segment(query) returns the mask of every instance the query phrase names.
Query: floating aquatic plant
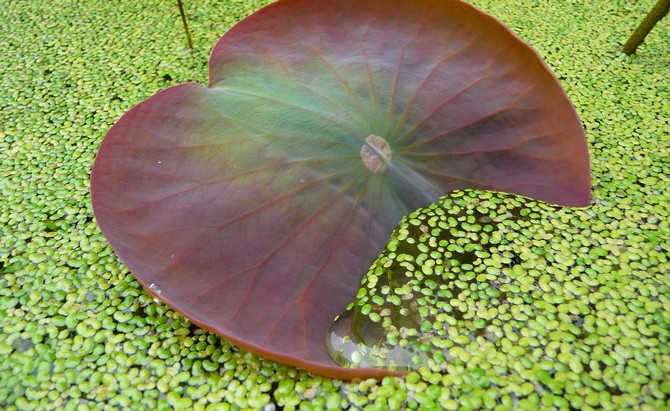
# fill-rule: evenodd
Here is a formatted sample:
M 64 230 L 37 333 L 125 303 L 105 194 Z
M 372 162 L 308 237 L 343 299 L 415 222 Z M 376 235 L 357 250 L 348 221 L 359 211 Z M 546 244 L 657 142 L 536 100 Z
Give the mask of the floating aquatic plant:
M 379 376 L 394 372 L 376 368 L 342 368 L 330 358 L 324 342 L 331 322 L 355 297 L 361 278 L 382 249 L 400 218 L 453 190 L 468 187 L 511 192 L 562 205 L 587 206 L 590 187 L 588 151 L 581 125 L 558 81 L 531 48 L 493 18 L 460 1 L 350 0 L 321 1 L 281 0 L 246 18 L 222 37 L 211 54 L 209 87 L 191 83 L 172 87 L 135 106 L 112 127 L 102 143 L 90 179 L 95 218 L 113 249 L 146 288 L 197 324 L 218 333 L 253 353 L 322 374 L 342 378 Z
M 445 386 L 459 386 L 472 391 L 472 403 L 461 398 L 463 407 L 494 409 L 508 393 L 518 403 L 519 397 L 537 407 L 541 398 L 563 409 L 569 405 L 565 397 L 577 392 L 588 406 L 610 408 L 612 395 L 624 396 L 637 402 L 642 393 L 668 401 L 670 388 L 662 365 L 667 363 L 670 332 L 665 309 L 669 287 L 661 278 L 659 259 L 643 261 L 628 252 L 626 241 L 606 240 L 585 227 L 598 212 L 557 207 L 520 196 L 475 190 L 455 190 L 427 207 L 417 210 L 402 219 L 384 250 L 364 278 L 354 303 L 335 322 L 327 341 L 330 352 L 340 365 L 352 367 L 380 367 L 392 370 L 409 370 L 446 376 L 439 381 Z M 633 268 L 638 260 L 647 270 Z

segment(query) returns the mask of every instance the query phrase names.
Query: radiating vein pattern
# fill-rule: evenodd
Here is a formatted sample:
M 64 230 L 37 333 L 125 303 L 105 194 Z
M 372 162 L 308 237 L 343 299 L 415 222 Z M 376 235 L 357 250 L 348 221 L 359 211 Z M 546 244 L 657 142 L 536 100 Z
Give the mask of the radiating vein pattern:
M 112 127 L 102 143 L 90 178 L 95 219 L 117 254 L 143 285 L 160 287 L 160 299 L 200 325 L 255 353 L 335 378 L 378 377 L 391 373 L 387 370 L 341 368 L 331 360 L 325 348 L 326 333 L 333 319 L 354 298 L 360 279 L 383 248 L 400 218 L 456 188 L 500 189 L 565 205 L 587 205 L 589 197 L 589 166 L 585 140 L 579 120 L 560 85 L 535 52 L 496 20 L 457 0 L 330 0 L 279 0 L 240 22 L 221 38 L 211 54 L 209 88 L 192 83 L 172 87 L 135 106 Z

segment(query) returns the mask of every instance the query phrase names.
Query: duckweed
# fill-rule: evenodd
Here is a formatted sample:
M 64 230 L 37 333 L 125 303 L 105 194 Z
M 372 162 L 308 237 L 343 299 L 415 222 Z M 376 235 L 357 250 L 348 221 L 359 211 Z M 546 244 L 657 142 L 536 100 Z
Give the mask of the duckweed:
M 90 167 L 104 133 L 128 108 L 167 86 L 188 81 L 207 82 L 207 61 L 212 47 L 226 29 L 270 0 L 221 1 L 205 0 L 185 4 L 196 48 L 186 49 L 177 8 L 160 0 L 82 3 L 72 0 L 17 0 L 0 4 L 0 229 L 0 406 L 6 410 L 139 408 L 164 410 L 182 407 L 201 409 L 371 409 L 545 408 L 662 409 L 670 406 L 669 289 L 669 248 L 668 143 L 670 110 L 667 78 L 670 32 L 668 25 L 658 24 L 634 57 L 623 56 L 617 49 L 654 1 L 541 2 L 476 0 L 472 3 L 498 16 L 539 51 L 564 85 L 585 126 L 592 159 L 593 197 L 592 206 L 574 211 L 484 192 L 464 192 L 447 207 L 435 205 L 428 220 L 415 212 L 387 248 L 398 255 L 379 266 L 377 299 L 362 290 L 383 328 L 397 327 L 385 340 L 389 345 L 413 348 L 421 360 L 405 378 L 347 382 L 323 378 L 250 355 L 194 325 L 147 294 L 109 248 L 93 220 L 88 193 Z M 402 262 L 402 279 L 423 278 L 418 284 L 387 286 L 381 274 Z M 469 210 L 483 218 L 459 221 L 459 210 Z
M 555 225 L 552 221 L 585 221 L 593 213 L 605 216 L 612 206 L 604 206 L 595 199 L 590 207 L 579 209 L 562 208 L 526 199 L 520 196 L 476 190 L 463 190 L 446 194 L 434 204 L 403 219 L 392 235 L 393 251 L 385 249 L 363 280 L 355 301 L 341 317 L 351 319 L 347 335 L 337 322 L 334 330 L 350 342 L 345 345 L 330 342 L 331 355 L 343 366 L 373 366 L 396 370 L 418 370 L 426 365 L 431 372 L 444 375 L 472 371 L 480 382 L 497 390 L 497 396 L 488 402 L 501 402 L 505 392 L 513 393 L 520 407 L 536 407 L 544 391 L 556 394 L 572 393 L 571 403 L 601 408 L 613 396 L 638 396 L 644 391 L 651 404 L 660 404 L 669 399 L 658 389 L 668 376 L 667 348 L 670 330 L 661 315 L 670 310 L 670 266 L 667 250 L 650 246 L 647 253 L 655 262 L 638 271 L 624 262 L 636 260 L 632 242 L 584 231 L 581 225 Z M 565 246 L 576 238 L 605 250 L 617 244 L 624 245 L 617 263 L 598 252 L 595 260 L 555 258 L 572 254 Z M 480 247 L 455 247 L 470 229 L 473 220 L 492 221 L 492 233 L 500 233 L 500 241 Z M 416 221 L 440 221 L 440 228 L 427 237 Z M 458 403 L 467 408 L 480 408 L 482 399 L 478 397 L 462 397 Z M 527 252 L 527 247 L 540 241 L 555 245 L 543 253 Z M 602 263 L 608 266 L 598 276 L 587 281 L 584 275 Z M 613 367 L 621 377 L 601 372 L 601 367 Z M 436 288 L 449 291 L 451 297 L 433 296 Z M 430 403 L 423 392 L 414 398 L 422 405 Z M 418 382 L 416 372 L 405 377 L 408 385 Z M 406 265 L 407 255 L 414 255 L 416 266 L 411 268 Z M 379 304 L 379 290 L 387 286 L 384 304 Z M 670 241 L 667 223 L 658 229 Z M 455 371 L 449 367 L 465 363 L 465 371 Z M 481 243 L 480 230 L 468 240 Z M 420 243 L 407 243 L 400 236 L 419 239 Z M 388 320 L 380 328 L 378 319 L 383 313 Z M 434 267 L 442 267 L 440 276 L 431 274 Z M 434 251 L 430 260 L 422 256 Z M 430 267 L 431 276 L 426 275 L 425 266 Z M 642 334 L 650 337 L 644 341 L 638 339 Z M 495 358 L 503 359 L 495 369 Z M 488 371 L 478 367 L 488 363 Z

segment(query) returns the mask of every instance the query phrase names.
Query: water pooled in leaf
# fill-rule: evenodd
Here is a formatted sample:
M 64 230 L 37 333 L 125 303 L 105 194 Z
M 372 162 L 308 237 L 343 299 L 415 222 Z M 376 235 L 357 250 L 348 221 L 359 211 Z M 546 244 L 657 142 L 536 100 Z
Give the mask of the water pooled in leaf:
M 499 306 L 506 298 L 505 293 L 500 291 L 499 273 L 520 263 L 519 256 L 508 249 L 510 241 L 507 237 L 519 228 L 516 222 L 530 218 L 520 216 L 528 212 L 522 210 L 519 196 L 510 196 L 504 199 L 487 192 L 473 191 L 455 191 L 428 207 L 406 216 L 392 234 L 388 245 L 364 278 L 355 301 L 334 321 L 327 338 L 327 348 L 332 358 L 339 364 L 346 367 L 377 367 L 394 370 L 410 370 L 434 360 L 436 351 L 458 344 L 465 345 L 478 336 L 486 336 L 482 330 L 487 323 L 485 319 L 473 318 L 468 299 L 476 299 L 491 307 Z M 482 277 L 483 260 L 498 261 Z M 450 356 L 446 351 L 437 355 L 438 361 Z
M 366 328 L 365 335 L 348 334 L 351 332 L 354 311 L 350 308 L 336 318 L 328 334 L 327 347 L 332 356 L 338 364 L 348 367 L 374 367 L 395 370 L 409 370 L 413 354 L 407 347 L 391 344 L 373 337 L 373 327 Z

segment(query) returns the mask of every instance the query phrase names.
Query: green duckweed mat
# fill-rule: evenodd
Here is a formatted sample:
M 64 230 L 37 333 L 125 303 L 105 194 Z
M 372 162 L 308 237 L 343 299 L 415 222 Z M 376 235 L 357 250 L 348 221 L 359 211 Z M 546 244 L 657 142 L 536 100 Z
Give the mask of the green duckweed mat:
M 601 307 L 594 306 L 593 321 L 579 324 L 604 338 L 585 341 L 580 353 L 557 350 L 554 371 L 532 348 L 533 330 L 553 327 L 545 312 L 528 311 L 548 319 L 511 325 L 529 333 L 507 347 L 521 380 L 500 387 L 495 383 L 509 374 L 496 362 L 458 347 L 445 347 L 451 366 L 442 366 L 444 358 L 433 358 L 403 378 L 346 382 L 323 378 L 243 352 L 217 336 L 204 331 L 150 297 L 114 255 L 94 222 L 88 191 L 89 173 L 97 148 L 108 128 L 130 107 L 167 86 L 192 80 L 206 85 L 208 54 L 220 36 L 233 24 L 268 1 L 214 0 L 186 1 L 186 8 L 196 49 L 189 51 L 175 2 L 152 0 L 83 2 L 75 0 L 0 0 L 0 373 L 0 407 L 7 409 L 307 409 L 554 409 L 670 409 L 670 225 L 670 20 L 661 21 L 632 58 L 619 53 L 620 46 L 656 1 L 590 0 L 477 0 L 472 3 L 499 18 L 539 51 L 566 89 L 584 123 L 592 160 L 593 204 L 584 210 L 559 211 L 553 228 L 544 225 L 551 211 L 537 211 L 541 232 L 552 231 L 557 242 L 541 238 L 522 225 L 525 247 L 518 256 L 506 249 L 481 260 L 484 274 L 517 260 L 537 263 L 537 290 L 551 289 L 554 283 L 542 275 L 549 261 L 554 270 L 580 265 L 599 285 Z M 583 278 L 574 284 L 560 277 L 573 296 L 583 295 L 585 286 L 594 287 Z M 570 387 L 554 392 L 558 371 L 572 377 Z M 574 324 L 563 326 L 557 313 L 555 330 L 569 335 Z M 494 202 L 488 194 L 481 193 L 481 201 Z M 493 368 L 501 378 L 489 378 Z M 467 307 L 468 299 L 453 305 Z M 541 248 L 545 258 L 534 257 Z

